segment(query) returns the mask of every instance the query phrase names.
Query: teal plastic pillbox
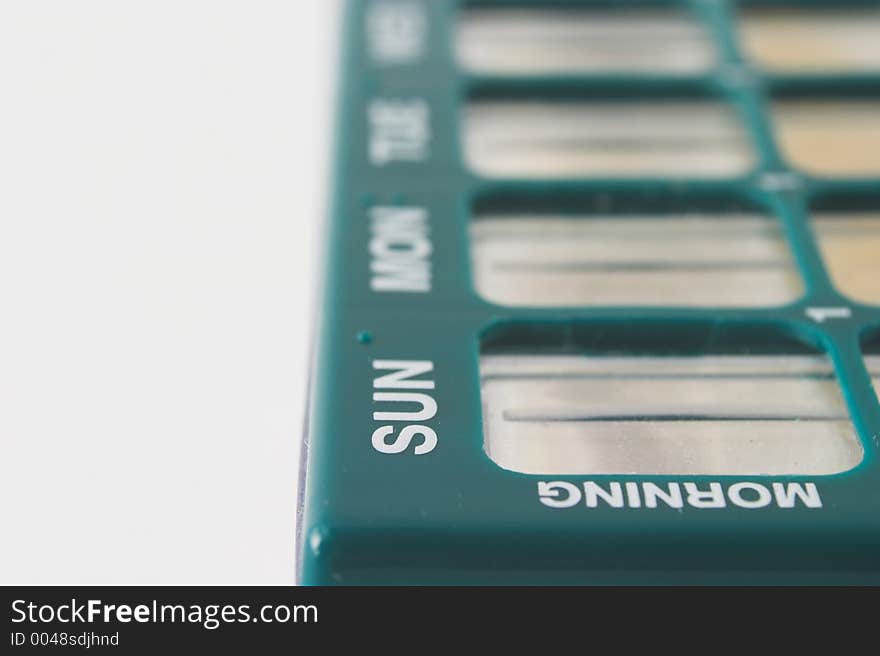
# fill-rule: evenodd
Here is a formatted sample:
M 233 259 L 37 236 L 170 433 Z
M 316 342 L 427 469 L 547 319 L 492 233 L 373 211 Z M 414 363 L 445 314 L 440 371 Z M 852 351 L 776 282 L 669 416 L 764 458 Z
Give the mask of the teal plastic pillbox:
M 362 0 L 347 3 L 331 214 L 326 233 L 325 270 L 302 467 L 297 555 L 299 581 L 305 585 L 880 584 L 880 12 L 879 2 L 742 2 L 711 0 L 650 2 Z

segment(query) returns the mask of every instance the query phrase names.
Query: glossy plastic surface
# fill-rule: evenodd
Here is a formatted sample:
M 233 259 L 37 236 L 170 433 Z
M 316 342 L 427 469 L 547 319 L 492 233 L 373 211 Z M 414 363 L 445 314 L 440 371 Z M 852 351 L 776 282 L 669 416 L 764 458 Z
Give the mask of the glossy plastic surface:
M 880 181 L 874 172 L 828 176 L 788 161 L 773 128 L 772 102 L 814 98 L 875 99 L 880 95 L 880 77 L 862 70 L 816 74 L 764 72 L 740 47 L 734 2 L 671 2 L 692 13 L 708 30 L 718 50 L 718 63 L 705 72 L 467 74 L 456 59 L 454 42 L 460 4 L 451 0 L 366 0 L 349 4 L 339 116 L 332 215 L 327 236 L 324 294 L 315 359 L 300 534 L 300 580 L 308 584 L 879 583 L 880 575 L 880 409 L 862 351 L 880 354 L 880 308 L 848 297 L 832 281 L 811 222 L 811 212 L 880 211 Z M 480 353 L 686 354 L 827 354 L 842 389 L 842 399 L 864 456 L 855 467 L 831 475 L 610 475 L 529 474 L 502 469 L 485 454 L 480 389 Z M 803 293 L 789 302 L 770 306 L 640 304 L 516 306 L 490 303 L 475 292 L 469 235 L 476 214 L 636 214 L 695 209 L 701 212 L 758 213 L 778 220 L 803 284 Z M 462 145 L 465 113 L 470 101 L 586 99 L 599 96 L 637 103 L 666 99 L 716 99 L 735 109 L 755 155 L 751 169 L 708 180 L 701 176 L 651 174 L 483 178 L 467 166 Z M 397 453 L 404 426 L 422 426 Z M 480 2 L 480 7 L 529 5 L 522 2 Z M 382 378 L 409 366 L 412 376 Z

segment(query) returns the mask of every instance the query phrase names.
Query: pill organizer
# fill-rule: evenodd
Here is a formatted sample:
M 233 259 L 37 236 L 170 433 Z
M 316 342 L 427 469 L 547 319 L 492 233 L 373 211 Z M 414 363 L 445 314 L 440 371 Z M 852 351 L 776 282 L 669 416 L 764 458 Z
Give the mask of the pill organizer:
M 332 197 L 299 497 L 297 568 L 305 585 L 878 584 L 880 575 L 880 2 L 684 0 L 676 1 L 364 0 L 347 3 Z

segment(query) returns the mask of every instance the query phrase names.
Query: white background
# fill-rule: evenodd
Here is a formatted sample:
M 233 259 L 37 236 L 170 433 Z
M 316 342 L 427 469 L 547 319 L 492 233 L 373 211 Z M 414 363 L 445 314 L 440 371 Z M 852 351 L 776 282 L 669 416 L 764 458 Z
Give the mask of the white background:
M 339 12 L 333 0 L 0 0 L 0 521 L 0 583 L 292 583 L 294 575 L 294 519 L 298 450 L 303 417 L 316 262 L 325 205 Z

